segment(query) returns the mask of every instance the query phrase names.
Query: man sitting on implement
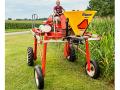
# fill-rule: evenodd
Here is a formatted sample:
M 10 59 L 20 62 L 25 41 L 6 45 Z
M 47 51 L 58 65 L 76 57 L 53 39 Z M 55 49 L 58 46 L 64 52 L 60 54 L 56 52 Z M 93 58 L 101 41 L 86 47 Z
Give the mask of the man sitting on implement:
M 61 5 L 60 7 L 60 1 L 58 0 L 56 2 L 56 6 L 54 8 L 54 15 L 56 23 L 59 23 L 60 21 L 60 17 L 63 13 L 65 11 Z

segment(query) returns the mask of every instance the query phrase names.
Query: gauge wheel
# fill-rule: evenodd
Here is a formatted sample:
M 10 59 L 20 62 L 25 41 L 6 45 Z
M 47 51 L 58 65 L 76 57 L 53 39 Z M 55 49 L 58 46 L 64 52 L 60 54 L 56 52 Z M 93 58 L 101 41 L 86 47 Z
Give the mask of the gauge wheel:
M 27 62 L 28 66 L 33 66 L 34 64 L 34 59 L 33 48 L 32 47 L 28 47 L 27 52 Z
M 72 62 L 74 62 L 76 60 L 76 56 L 75 49 L 72 44 L 71 46 L 70 44 L 69 51 L 69 55 L 67 57 L 68 60 Z
M 88 76 L 90 76 L 92 78 L 97 79 L 100 75 L 100 69 L 98 63 L 95 61 L 90 61 L 90 72 L 88 69 L 88 64 L 86 62 L 85 66 L 85 70 Z
M 41 70 L 40 66 L 36 65 L 34 69 L 34 76 L 36 85 L 38 89 L 43 89 L 44 87 L 44 78 L 42 74 L 42 70 Z

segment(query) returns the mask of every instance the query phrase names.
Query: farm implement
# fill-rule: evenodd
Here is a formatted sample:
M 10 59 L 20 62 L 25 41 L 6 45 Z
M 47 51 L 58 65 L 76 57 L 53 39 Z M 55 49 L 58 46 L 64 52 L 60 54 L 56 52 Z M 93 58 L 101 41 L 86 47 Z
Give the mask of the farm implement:
M 46 59 L 47 47 L 48 43 L 53 43 L 51 42 L 58 43 L 64 43 L 64 57 L 68 60 L 72 62 L 73 62 L 77 59 L 76 57 L 76 48 L 78 48 L 77 50 L 78 50 L 84 54 L 86 58 L 85 70 L 88 76 L 95 79 L 99 77 L 100 72 L 99 67 L 96 61 L 95 60 L 93 61 L 90 56 L 89 43 L 90 40 L 99 40 L 101 39 L 97 35 L 87 32 L 87 29 L 93 18 L 96 12 L 97 11 L 65 11 L 63 14 L 58 17 L 53 15 L 49 16 L 47 20 L 43 22 L 43 24 L 38 28 L 35 27 L 36 14 L 33 14 L 32 17 L 33 20 L 32 29 L 31 31 L 34 37 L 34 47 L 28 47 L 27 52 L 27 63 L 29 66 L 33 66 L 35 61 L 37 60 L 37 49 L 40 48 L 40 55 L 41 63 L 41 67 L 38 65 L 35 66 L 34 71 L 34 75 L 36 84 L 38 89 L 43 89 L 44 87 L 45 70 L 46 64 Z M 77 45 L 85 44 L 85 51 L 84 51 L 80 48 L 77 47 L 79 46 Z

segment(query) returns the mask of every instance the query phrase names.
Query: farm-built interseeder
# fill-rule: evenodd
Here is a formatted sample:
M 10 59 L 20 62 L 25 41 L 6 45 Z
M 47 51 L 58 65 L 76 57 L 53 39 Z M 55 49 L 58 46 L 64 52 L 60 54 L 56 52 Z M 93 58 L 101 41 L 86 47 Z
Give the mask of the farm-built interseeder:
M 42 66 L 36 65 L 34 69 L 34 73 L 36 84 L 39 89 L 43 89 L 44 87 L 45 69 L 46 65 L 46 61 L 47 45 L 49 43 L 55 42 L 56 43 L 64 43 L 64 54 L 65 58 L 72 62 L 74 62 L 76 59 L 76 55 L 75 50 L 78 50 L 83 53 L 86 57 L 85 70 L 86 72 L 90 77 L 95 79 L 99 77 L 100 72 L 99 67 L 96 61 L 95 60 L 93 61 L 90 56 L 89 43 L 90 40 L 99 40 L 101 39 L 97 35 L 87 32 L 87 29 L 93 18 L 96 12 L 97 11 L 66 11 L 58 17 L 52 15 L 47 19 L 49 20 L 44 21 L 42 26 L 41 24 L 39 28 L 36 28 L 35 25 L 35 20 L 37 15 L 35 14 L 32 15 L 33 22 L 32 27 L 32 31 L 34 38 L 34 47 L 28 47 L 27 52 L 27 62 L 29 66 L 33 66 L 37 58 L 37 49 L 40 48 L 40 56 Z M 84 51 L 80 48 L 77 46 L 81 44 L 85 44 L 85 51 Z

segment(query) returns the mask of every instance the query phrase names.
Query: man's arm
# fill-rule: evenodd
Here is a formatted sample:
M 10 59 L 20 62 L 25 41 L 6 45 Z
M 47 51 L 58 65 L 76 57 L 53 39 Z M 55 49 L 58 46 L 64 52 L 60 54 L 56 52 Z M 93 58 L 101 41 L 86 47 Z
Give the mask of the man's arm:
M 62 11 L 63 13 L 65 10 L 61 5 Z
M 56 13 L 56 10 L 53 10 L 54 14 Z

